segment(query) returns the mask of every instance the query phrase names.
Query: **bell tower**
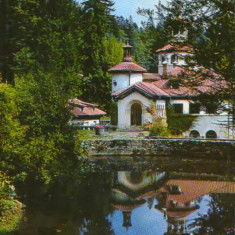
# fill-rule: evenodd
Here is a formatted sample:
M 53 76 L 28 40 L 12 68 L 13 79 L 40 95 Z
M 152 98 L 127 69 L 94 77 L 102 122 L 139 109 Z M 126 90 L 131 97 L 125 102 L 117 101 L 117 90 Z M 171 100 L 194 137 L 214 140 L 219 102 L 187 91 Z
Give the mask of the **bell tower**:
M 112 74 L 112 93 L 125 88 L 133 84 L 138 82 L 142 82 L 143 78 L 143 73 L 147 72 L 148 71 L 144 68 L 138 65 L 133 62 L 131 52 L 133 47 L 130 45 L 125 45 L 124 47 L 123 45 L 124 55 L 123 62 L 120 62 L 122 63 L 116 65 L 107 71 Z

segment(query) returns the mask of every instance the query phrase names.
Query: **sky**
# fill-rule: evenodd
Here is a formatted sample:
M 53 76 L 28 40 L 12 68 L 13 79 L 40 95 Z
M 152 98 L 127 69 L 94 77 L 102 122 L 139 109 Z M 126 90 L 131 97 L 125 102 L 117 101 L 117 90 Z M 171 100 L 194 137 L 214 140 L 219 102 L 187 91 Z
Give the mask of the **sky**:
M 136 12 L 138 8 L 155 9 L 155 5 L 158 5 L 159 0 L 114 0 L 115 3 L 114 8 L 115 10 L 114 14 L 118 16 L 123 16 L 126 18 L 127 18 L 131 15 L 133 17 L 133 21 L 140 25 L 142 20 L 145 20 L 145 17 L 143 17 L 137 14 Z M 165 4 L 167 0 L 161 0 L 161 4 Z
M 129 18 L 129 16 L 132 16 L 134 22 L 141 26 L 141 21 L 144 21 L 146 18 L 137 14 L 137 12 L 138 8 L 155 9 L 155 5 L 158 5 L 159 1 L 160 0 L 113 0 L 114 4 L 115 2 L 114 9 L 114 14 L 118 16 L 122 16 L 126 18 Z M 166 4 L 167 1 L 172 1 L 170 0 L 161 0 L 162 5 L 163 4 Z M 84 0 L 75 0 L 81 3 Z

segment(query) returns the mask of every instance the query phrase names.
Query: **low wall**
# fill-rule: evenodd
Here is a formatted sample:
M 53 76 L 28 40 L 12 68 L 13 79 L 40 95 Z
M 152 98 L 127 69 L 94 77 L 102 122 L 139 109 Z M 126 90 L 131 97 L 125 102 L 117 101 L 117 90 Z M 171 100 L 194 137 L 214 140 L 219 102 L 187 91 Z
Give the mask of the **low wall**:
M 172 156 L 176 155 L 184 157 L 207 157 L 224 159 L 228 159 L 228 157 L 233 160 L 235 160 L 235 141 L 231 140 L 231 141 L 202 140 L 184 139 L 143 139 L 139 140 L 127 139 L 117 139 L 115 140 L 85 140 L 82 142 L 82 146 L 86 153 L 91 156 L 114 155 L 120 156 L 124 155 L 141 156 Z

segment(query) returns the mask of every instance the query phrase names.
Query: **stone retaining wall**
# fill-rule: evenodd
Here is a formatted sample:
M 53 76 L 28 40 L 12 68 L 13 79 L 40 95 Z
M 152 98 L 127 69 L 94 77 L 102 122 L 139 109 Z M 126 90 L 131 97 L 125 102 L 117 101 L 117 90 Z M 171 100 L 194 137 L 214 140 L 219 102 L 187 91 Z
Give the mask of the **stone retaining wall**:
M 184 157 L 206 157 L 228 159 L 235 160 L 235 141 L 231 140 L 231 141 L 202 140 L 172 139 L 143 139 L 139 140 L 127 139 L 119 139 L 114 140 L 85 140 L 82 142 L 82 146 L 88 155 L 93 156 L 113 155 L 123 156 L 121 155 L 142 156 L 172 156 L 176 155 Z

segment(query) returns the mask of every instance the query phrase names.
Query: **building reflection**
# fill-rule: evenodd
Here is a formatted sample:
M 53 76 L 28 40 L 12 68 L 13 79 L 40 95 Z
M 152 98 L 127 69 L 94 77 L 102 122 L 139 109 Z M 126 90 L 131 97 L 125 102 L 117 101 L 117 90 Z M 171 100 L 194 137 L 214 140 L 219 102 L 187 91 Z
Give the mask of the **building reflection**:
M 132 211 L 137 208 L 145 204 L 147 198 L 151 198 L 156 195 L 157 190 L 165 183 L 166 179 L 166 174 L 164 173 L 142 172 L 134 171 L 125 171 L 121 172 L 117 172 L 114 177 L 113 187 L 112 192 L 112 199 L 113 207 L 123 212 L 123 226 L 127 229 L 132 226 L 131 219 Z
M 202 196 L 215 193 L 216 194 L 228 193 L 235 194 L 235 182 L 194 180 L 179 180 L 169 179 L 166 173 L 138 172 L 132 171 L 134 172 L 117 172 L 114 177 L 112 192 L 112 204 L 115 209 L 122 211 L 123 217 L 123 226 L 127 229 L 132 226 L 131 218 L 133 210 L 142 206 L 146 203 L 150 203 L 154 198 L 158 201 L 154 208 L 162 213 L 167 224 L 167 230 L 165 235 L 181 234 L 184 235 L 189 234 L 187 231 L 187 217 L 199 209 L 199 201 Z

